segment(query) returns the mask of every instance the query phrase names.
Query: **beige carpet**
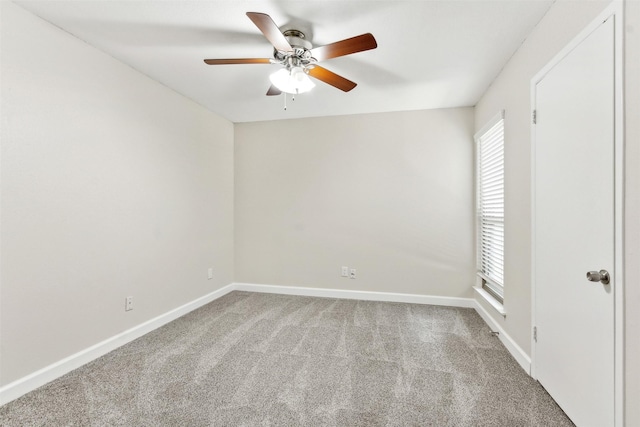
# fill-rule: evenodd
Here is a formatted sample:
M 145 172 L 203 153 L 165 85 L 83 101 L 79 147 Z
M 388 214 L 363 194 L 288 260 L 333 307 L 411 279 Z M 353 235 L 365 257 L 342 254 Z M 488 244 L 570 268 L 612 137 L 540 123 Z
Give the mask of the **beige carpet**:
M 573 425 L 540 385 L 522 370 L 474 310 L 434 306 L 233 292 L 65 376 L 0 408 L 0 426 L 13 426 L 403 426 L 569 426 Z

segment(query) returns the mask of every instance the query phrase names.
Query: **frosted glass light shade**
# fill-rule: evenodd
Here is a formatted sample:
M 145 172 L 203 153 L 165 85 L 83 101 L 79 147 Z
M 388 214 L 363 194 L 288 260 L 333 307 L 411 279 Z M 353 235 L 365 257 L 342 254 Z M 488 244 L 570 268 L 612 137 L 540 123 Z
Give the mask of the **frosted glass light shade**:
M 283 68 L 270 75 L 270 79 L 273 85 L 283 92 L 294 94 L 304 93 L 310 91 L 315 85 L 304 71 L 303 67 L 295 67 L 290 70 Z

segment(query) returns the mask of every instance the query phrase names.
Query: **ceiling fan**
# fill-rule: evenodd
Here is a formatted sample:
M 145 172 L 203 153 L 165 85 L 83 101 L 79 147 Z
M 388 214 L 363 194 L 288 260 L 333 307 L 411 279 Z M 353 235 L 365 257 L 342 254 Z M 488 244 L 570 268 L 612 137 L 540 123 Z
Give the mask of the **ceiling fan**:
M 272 84 L 267 92 L 267 96 L 279 95 L 283 92 L 296 95 L 310 90 L 316 85 L 310 80 L 309 76 L 335 87 L 345 92 L 352 90 L 358 84 L 316 64 L 320 61 L 347 55 L 376 48 L 378 44 L 371 33 L 364 34 L 323 46 L 315 47 L 306 39 L 303 32 L 293 29 L 282 32 L 268 14 L 255 12 L 246 12 L 248 16 L 274 47 L 274 54 L 272 58 L 205 59 L 205 63 L 211 65 L 244 64 L 277 64 L 283 67 L 269 77 Z

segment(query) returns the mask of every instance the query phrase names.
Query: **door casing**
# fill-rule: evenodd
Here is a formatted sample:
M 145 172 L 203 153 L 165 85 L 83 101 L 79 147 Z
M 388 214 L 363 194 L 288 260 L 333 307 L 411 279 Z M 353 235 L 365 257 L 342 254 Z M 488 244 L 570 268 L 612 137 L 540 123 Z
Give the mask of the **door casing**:
M 623 239 L 624 211 L 624 140 L 623 55 L 624 51 L 623 40 L 624 28 L 623 9 L 623 1 L 619 0 L 613 2 L 599 15 L 532 78 L 530 87 L 531 101 L 531 118 L 536 108 L 536 86 L 551 69 L 604 22 L 609 18 L 614 19 L 614 147 L 614 262 L 616 272 L 612 286 L 614 294 L 614 405 L 615 427 L 624 427 L 624 243 Z M 531 376 L 536 380 L 536 347 L 533 334 L 533 328 L 536 324 L 535 253 L 535 229 L 536 225 L 535 210 L 535 155 L 536 127 L 532 123 L 531 128 L 531 243 L 532 247 L 531 256 L 532 322 L 531 345 Z

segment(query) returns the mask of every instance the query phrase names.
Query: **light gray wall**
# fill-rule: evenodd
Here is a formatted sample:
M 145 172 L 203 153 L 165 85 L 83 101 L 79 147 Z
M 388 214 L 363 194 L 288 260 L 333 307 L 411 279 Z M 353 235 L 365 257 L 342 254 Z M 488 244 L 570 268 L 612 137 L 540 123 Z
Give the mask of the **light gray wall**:
M 473 108 L 450 109 L 235 124 L 235 191 L 236 281 L 241 282 L 460 297 L 470 297 L 474 279 L 473 230 Z M 340 277 L 340 266 L 357 268 L 357 280 Z
M 2 105 L 1 190 L 1 345 L 0 386 L 6 384 L 134 326 L 233 282 L 233 124 L 219 117 L 9 2 L 2 2 L 1 91 Z M 135 310 L 124 312 L 124 298 L 134 296 Z M 207 267 L 214 267 L 214 280 L 207 280 Z
M 640 426 L 640 361 L 640 282 L 640 2 L 634 0 L 625 2 L 625 107 L 626 127 L 625 142 L 626 146 L 625 193 L 626 198 L 625 215 L 625 282 L 626 302 L 625 306 L 626 322 L 625 344 L 626 376 L 626 426 Z

